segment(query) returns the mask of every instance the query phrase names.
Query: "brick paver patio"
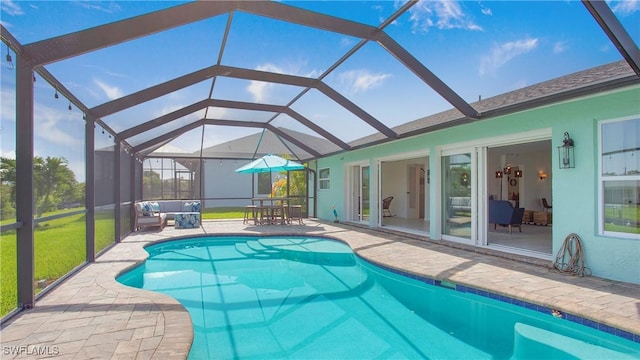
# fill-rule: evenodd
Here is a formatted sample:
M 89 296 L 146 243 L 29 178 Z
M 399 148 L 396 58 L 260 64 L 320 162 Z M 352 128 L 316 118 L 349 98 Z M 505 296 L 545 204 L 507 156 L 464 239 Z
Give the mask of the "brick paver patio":
M 164 295 L 124 286 L 115 281 L 115 277 L 124 270 L 144 260 L 147 256 L 142 246 L 157 241 L 177 237 L 207 234 L 299 234 L 328 236 L 346 242 L 362 257 L 385 266 L 432 278 L 469 286 L 570 313 L 630 332 L 640 339 L 640 286 L 592 277 L 574 277 L 549 271 L 547 263 L 539 261 L 517 261 L 494 255 L 490 250 L 469 251 L 458 245 L 423 239 L 417 236 L 377 231 L 338 224 L 306 220 L 304 225 L 277 225 L 265 226 L 243 225 L 241 221 L 205 221 L 200 229 L 176 229 L 169 225 L 162 231 L 151 230 L 132 234 L 38 301 L 35 308 L 21 313 L 4 326 L 0 333 L 3 359 L 22 358 L 99 359 L 185 359 L 194 336 L 189 315 L 177 301 Z

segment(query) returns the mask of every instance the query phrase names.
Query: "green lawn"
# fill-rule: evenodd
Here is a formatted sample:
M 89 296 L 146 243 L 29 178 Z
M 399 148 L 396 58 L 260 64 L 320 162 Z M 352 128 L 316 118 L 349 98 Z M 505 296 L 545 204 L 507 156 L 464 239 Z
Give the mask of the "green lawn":
M 86 249 L 85 244 L 85 213 L 75 215 L 38 224 L 34 234 L 35 254 L 35 273 L 36 283 L 47 285 L 67 273 L 85 260 Z M 3 316 L 17 307 L 16 290 L 17 278 L 16 261 L 16 231 L 12 230 L 2 233 L 0 240 L 0 316 Z M 114 222 L 111 214 L 96 213 L 96 252 L 113 242 L 114 237 Z M 42 287 L 36 287 L 36 291 L 41 291 Z
M 634 205 L 627 205 L 629 206 L 611 207 L 605 208 L 605 217 L 607 220 L 604 225 L 606 231 L 610 231 L 627 233 L 640 234 L 640 227 L 637 225 L 640 220 L 640 206 Z M 632 225 L 624 225 L 620 223 L 628 223 Z M 618 220 L 610 222 L 609 219 L 613 219 Z M 621 222 L 617 224 L 613 223 L 618 221 Z
M 202 220 L 219 219 L 242 219 L 244 216 L 244 207 L 219 207 L 213 208 L 204 209 L 202 213 Z

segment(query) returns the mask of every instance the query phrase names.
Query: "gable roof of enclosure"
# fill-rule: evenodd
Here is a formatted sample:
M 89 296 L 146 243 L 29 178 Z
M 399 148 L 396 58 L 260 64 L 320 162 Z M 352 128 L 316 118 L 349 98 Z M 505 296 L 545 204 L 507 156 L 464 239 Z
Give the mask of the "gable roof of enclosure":
M 439 129 L 489 118 L 565 99 L 638 83 L 640 74 L 640 53 L 634 40 L 605 2 L 584 0 L 582 10 L 617 49 L 621 60 L 543 82 L 472 103 L 467 101 L 389 33 L 394 23 L 409 16 L 418 1 L 408 1 L 394 8 L 374 25 L 312 10 L 310 3 L 300 2 L 283 3 L 268 1 L 203 1 L 186 3 L 133 17 L 22 45 L 3 25 L 2 38 L 24 61 L 80 110 L 141 157 L 157 155 L 251 158 L 268 153 L 288 154 L 300 160 L 307 160 Z M 219 49 L 208 65 L 105 102 L 91 104 L 85 95 L 73 94 L 68 85 L 73 80 L 59 79 L 49 67 L 95 52 L 106 50 L 123 43 L 207 21 L 214 18 L 222 24 Z M 319 36 L 349 37 L 349 47 L 336 55 L 337 59 L 314 74 L 301 75 L 267 67 L 250 68 L 225 64 L 225 53 L 232 42 L 240 40 L 233 36 L 234 23 L 246 24 L 258 20 L 291 24 L 318 30 Z M 380 49 L 429 91 L 430 96 L 438 97 L 453 109 L 428 112 L 429 108 L 420 109 L 421 115 L 400 122 L 392 116 L 375 116 L 369 106 L 360 105 L 355 96 L 336 89 L 338 82 L 329 80 L 339 68 L 356 56 L 365 56 Z M 276 103 L 216 97 L 214 93 L 225 86 L 234 86 L 233 81 L 256 83 L 286 87 L 290 95 L 287 101 Z M 112 118 L 142 104 L 159 101 L 181 90 L 198 86 L 201 90 L 200 97 L 190 98 L 187 104 L 159 115 L 125 120 Z M 312 103 L 320 99 L 319 108 L 331 104 L 347 121 L 340 118 L 337 127 L 353 133 L 348 136 L 327 126 L 322 117 L 313 117 L 313 111 L 302 111 L 301 102 Z M 199 150 L 164 152 L 172 142 L 188 133 L 200 141 Z M 205 138 L 223 128 L 250 129 L 212 145 L 206 143 Z M 407 105 L 390 102 L 386 105 L 400 112 L 407 110 Z M 146 64 L 150 66 L 159 59 L 151 54 Z M 409 91 L 404 97 L 422 97 Z M 372 4 L 365 1 L 361 9 Z

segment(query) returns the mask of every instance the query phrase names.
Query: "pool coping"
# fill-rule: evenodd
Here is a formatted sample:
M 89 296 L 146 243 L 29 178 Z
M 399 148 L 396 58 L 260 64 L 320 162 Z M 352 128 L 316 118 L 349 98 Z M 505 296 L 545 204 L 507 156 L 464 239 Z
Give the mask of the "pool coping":
M 306 225 L 284 226 L 246 226 L 240 221 L 205 221 L 199 229 L 176 229 L 167 226 L 163 231 L 149 231 L 133 233 L 40 299 L 35 308 L 20 313 L 0 330 L 3 348 L 17 349 L 21 346 L 38 346 L 58 351 L 54 358 L 84 358 L 89 357 L 124 358 L 186 358 L 193 339 L 193 331 L 189 314 L 176 300 L 165 295 L 128 287 L 117 282 L 116 276 L 144 261 L 147 257 L 145 246 L 163 241 L 192 237 L 221 236 L 316 236 L 338 240 L 348 244 L 358 256 L 374 264 L 395 272 L 446 287 L 455 284 L 456 290 L 472 292 L 491 298 L 537 308 L 543 312 L 558 310 L 570 321 L 581 321 L 588 326 L 595 324 L 618 336 L 640 343 L 640 315 L 636 308 L 640 301 L 640 285 L 618 282 L 592 277 L 577 277 L 554 273 L 541 266 L 444 245 L 443 241 L 432 241 L 329 222 L 305 220 Z M 5 358 L 24 358 L 26 353 L 16 351 Z

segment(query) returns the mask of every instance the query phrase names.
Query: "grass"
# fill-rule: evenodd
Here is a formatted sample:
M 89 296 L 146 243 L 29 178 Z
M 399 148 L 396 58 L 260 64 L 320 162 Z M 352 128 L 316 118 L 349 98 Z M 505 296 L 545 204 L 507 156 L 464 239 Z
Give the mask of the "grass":
M 202 220 L 223 219 L 242 219 L 244 216 L 244 207 L 217 207 L 215 208 L 207 208 L 202 211 Z
M 34 249 L 35 269 L 36 292 L 41 291 L 44 286 L 48 285 L 85 261 L 86 253 L 85 238 L 86 240 L 85 213 L 45 222 L 39 223 L 34 233 Z M 16 230 L 3 232 L 0 241 L 0 317 L 17 308 L 17 298 Z M 101 250 L 114 241 L 114 222 L 112 213 L 96 213 L 96 251 Z
M 634 205 L 628 205 L 630 206 L 610 207 L 605 208 L 604 214 L 607 221 L 604 225 L 605 230 L 608 231 L 625 233 L 640 234 L 640 227 L 637 225 L 640 218 L 640 206 Z M 631 225 L 624 225 L 625 222 L 629 223 Z M 614 219 L 617 221 L 608 221 Z

